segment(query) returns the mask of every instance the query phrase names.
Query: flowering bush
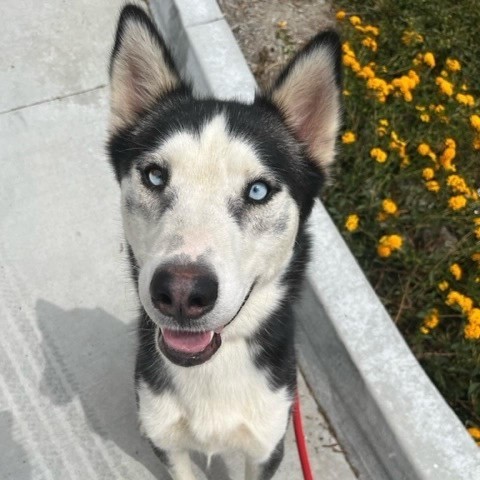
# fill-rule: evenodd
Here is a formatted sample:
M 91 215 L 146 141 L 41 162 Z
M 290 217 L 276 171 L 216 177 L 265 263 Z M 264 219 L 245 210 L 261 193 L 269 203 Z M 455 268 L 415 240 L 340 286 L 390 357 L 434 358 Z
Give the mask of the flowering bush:
M 347 9 L 356 3 L 366 13 L 341 10 L 336 14 L 343 27 L 343 44 L 345 124 L 335 178 L 324 197 L 326 206 L 392 317 L 428 374 L 476 439 L 480 440 L 480 244 L 480 93 L 472 62 L 478 67 L 479 52 L 471 51 L 477 43 L 475 26 L 469 31 L 458 25 L 464 38 L 463 48 L 452 51 L 452 39 L 460 34 L 453 24 L 453 10 L 441 11 L 451 23 L 435 24 L 435 2 L 431 2 L 431 17 L 426 16 L 427 2 L 409 3 L 404 10 L 390 2 L 344 2 Z M 471 25 L 477 25 L 480 15 L 476 13 Z

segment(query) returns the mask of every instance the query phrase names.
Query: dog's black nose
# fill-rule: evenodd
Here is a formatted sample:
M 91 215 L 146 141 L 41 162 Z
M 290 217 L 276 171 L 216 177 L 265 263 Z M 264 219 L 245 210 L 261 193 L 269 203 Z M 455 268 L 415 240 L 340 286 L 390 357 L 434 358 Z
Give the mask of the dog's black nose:
M 195 264 L 187 265 L 165 265 L 158 268 L 155 272 L 150 285 L 150 293 L 154 306 L 164 315 L 178 319 L 196 319 L 208 313 L 214 307 L 218 294 L 218 281 L 212 271 L 203 265 Z

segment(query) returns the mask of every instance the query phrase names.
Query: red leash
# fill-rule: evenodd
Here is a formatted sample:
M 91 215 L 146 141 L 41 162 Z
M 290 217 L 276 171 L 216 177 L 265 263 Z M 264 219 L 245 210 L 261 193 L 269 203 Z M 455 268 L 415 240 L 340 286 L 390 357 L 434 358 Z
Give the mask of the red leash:
M 296 393 L 293 411 L 293 421 L 296 440 L 297 447 L 301 465 L 303 473 L 304 480 L 314 480 L 307 449 L 305 436 L 302 421 L 301 413 L 299 396 L 297 391 Z

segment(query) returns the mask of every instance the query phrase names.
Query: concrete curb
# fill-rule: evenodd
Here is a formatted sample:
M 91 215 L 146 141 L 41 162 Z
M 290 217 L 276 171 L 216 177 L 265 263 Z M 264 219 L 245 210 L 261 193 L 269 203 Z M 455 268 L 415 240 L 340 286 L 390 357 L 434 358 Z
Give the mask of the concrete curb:
M 415 359 L 362 272 L 323 206 L 319 203 L 314 210 L 311 221 L 311 229 L 314 239 L 313 261 L 310 265 L 304 299 L 298 308 L 299 324 L 298 333 L 300 366 L 315 396 L 324 409 L 360 478 L 369 479 L 470 480 L 480 477 L 480 451 Z M 229 28 L 214 0 L 150 0 L 150 6 L 180 70 L 193 81 L 198 94 L 252 101 L 256 86 L 255 81 Z

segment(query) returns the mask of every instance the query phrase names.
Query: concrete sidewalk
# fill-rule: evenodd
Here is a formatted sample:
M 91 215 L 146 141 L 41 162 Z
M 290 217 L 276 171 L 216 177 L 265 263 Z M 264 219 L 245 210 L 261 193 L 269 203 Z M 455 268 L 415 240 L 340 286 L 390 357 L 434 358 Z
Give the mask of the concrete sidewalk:
M 107 64 L 116 22 L 123 0 L 96 1 L 86 0 L 71 5 L 59 0 L 44 2 L 22 0 L 4 3 L 0 36 L 3 52 L 0 58 L 0 134 L 2 173 L 0 183 L 0 372 L 0 476 L 1 480 L 52 479 L 168 479 L 169 477 L 137 430 L 132 379 L 133 374 L 135 298 L 128 274 L 120 223 L 118 190 L 104 152 L 108 107 Z M 302 380 L 301 397 L 312 462 L 319 479 L 349 480 L 355 478 Z M 216 457 L 206 477 L 217 480 L 240 479 L 243 468 L 239 458 L 227 459 L 227 463 Z M 291 429 L 288 434 L 286 458 L 276 479 L 293 480 L 302 478 Z M 199 478 L 204 478 L 205 459 L 196 457 Z

